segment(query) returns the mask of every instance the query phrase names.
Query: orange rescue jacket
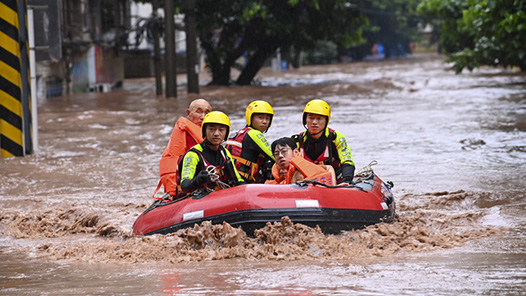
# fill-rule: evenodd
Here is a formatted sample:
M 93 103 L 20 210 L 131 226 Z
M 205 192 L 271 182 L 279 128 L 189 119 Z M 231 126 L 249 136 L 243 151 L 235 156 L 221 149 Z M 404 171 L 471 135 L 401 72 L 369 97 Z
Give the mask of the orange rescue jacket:
M 177 175 L 178 164 L 180 156 L 184 155 L 191 147 L 187 147 L 186 138 L 188 133 L 197 143 L 201 143 L 203 140 L 201 127 L 185 117 L 180 117 L 175 125 L 169 142 L 162 155 L 160 162 L 160 175 L 161 179 L 155 192 L 159 191 L 160 185 L 164 186 L 164 191 L 168 193 L 172 196 L 176 194 L 177 183 L 176 179 Z
M 309 180 L 319 182 L 328 185 L 334 185 L 334 181 L 331 172 L 330 172 L 322 167 L 306 160 L 300 156 L 296 156 L 290 160 L 290 165 L 287 173 L 284 179 L 280 178 L 278 169 L 276 164 L 273 165 L 272 170 L 272 174 L 276 180 L 267 180 L 264 184 L 291 184 L 292 177 L 297 170 L 305 177 L 305 180 Z

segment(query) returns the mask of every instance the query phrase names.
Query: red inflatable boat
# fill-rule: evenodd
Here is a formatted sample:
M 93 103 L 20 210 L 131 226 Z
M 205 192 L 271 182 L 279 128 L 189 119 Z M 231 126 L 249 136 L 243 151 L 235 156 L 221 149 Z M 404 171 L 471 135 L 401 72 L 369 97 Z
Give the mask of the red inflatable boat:
M 210 193 L 191 196 L 181 200 L 170 202 L 157 200 L 145 211 L 138 217 L 133 226 L 132 235 L 138 235 L 165 234 L 193 226 L 207 220 L 215 224 L 226 222 L 235 227 L 241 227 L 247 234 L 252 235 L 253 231 L 264 226 L 268 222 L 280 221 L 282 217 L 287 216 L 295 223 L 299 223 L 314 227 L 318 224 L 323 232 L 329 234 L 354 229 L 381 222 L 392 222 L 395 215 L 395 205 L 391 191 L 392 182 L 385 183 L 373 173 L 367 178 L 355 178 L 355 184 L 348 187 L 327 186 L 320 183 L 305 181 L 290 185 L 280 185 L 248 184 L 221 190 Z

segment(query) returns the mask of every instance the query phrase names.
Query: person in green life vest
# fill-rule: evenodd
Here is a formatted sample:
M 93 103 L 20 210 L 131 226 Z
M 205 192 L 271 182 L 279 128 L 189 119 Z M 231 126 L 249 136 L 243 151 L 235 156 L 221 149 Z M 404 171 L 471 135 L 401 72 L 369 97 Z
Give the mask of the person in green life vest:
M 244 180 L 249 183 L 264 183 L 271 175 L 271 168 L 275 160 L 271 151 L 271 147 L 264 134 L 268 130 L 271 125 L 274 112 L 272 107 L 267 101 L 257 100 L 250 103 L 246 109 L 246 126 L 232 135 L 225 143 L 227 148 L 231 153 L 235 161 L 236 168 Z
M 185 155 L 181 163 L 179 171 L 181 175 L 180 182 L 183 193 L 187 193 L 202 189 L 210 191 L 217 190 L 246 183 L 239 174 L 233 163 L 232 157 L 229 151 L 222 146 L 222 142 L 226 140 L 230 131 L 230 121 L 227 115 L 219 111 L 212 111 L 206 115 L 202 123 L 202 133 L 204 141 L 192 147 Z
M 330 107 L 328 103 L 318 98 L 307 103 L 303 112 L 303 124 L 306 129 L 306 131 L 294 136 L 298 142 L 298 147 L 303 158 L 317 164 L 331 165 L 334 169 L 338 183 L 352 183 L 355 169 L 355 164 L 351 154 L 351 151 L 343 134 L 328 127 L 331 115 Z

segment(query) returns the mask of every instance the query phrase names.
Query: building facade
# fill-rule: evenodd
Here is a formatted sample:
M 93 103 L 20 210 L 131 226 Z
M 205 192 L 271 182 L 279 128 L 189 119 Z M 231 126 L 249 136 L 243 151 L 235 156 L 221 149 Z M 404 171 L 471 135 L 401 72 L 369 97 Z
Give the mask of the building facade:
M 152 77 L 154 72 L 152 59 L 153 43 L 145 29 L 145 24 L 152 15 L 152 8 L 150 4 L 143 4 L 130 0 L 28 0 L 28 8 L 33 12 L 35 43 L 33 47 L 36 53 L 36 79 L 37 99 L 72 93 L 95 91 L 108 91 L 121 85 L 126 77 Z M 184 72 L 185 62 L 184 56 L 185 46 L 184 31 L 176 30 L 176 49 L 178 53 L 178 72 Z M 175 16 L 176 23 L 182 24 L 183 16 Z M 158 17 L 163 18 L 163 9 L 158 9 Z M 165 47 L 161 38 L 161 48 Z

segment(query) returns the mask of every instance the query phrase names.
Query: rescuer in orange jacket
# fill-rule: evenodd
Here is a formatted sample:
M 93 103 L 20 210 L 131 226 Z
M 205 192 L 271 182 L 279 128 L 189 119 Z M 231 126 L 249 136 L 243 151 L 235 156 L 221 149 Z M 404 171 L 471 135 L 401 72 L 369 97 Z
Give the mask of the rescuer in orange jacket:
M 294 136 L 298 142 L 298 147 L 303 157 L 307 160 L 317 164 L 323 164 L 333 166 L 339 183 L 352 183 L 355 169 L 355 164 L 351 154 L 351 151 L 343 134 L 328 127 L 330 119 L 331 113 L 329 104 L 322 100 L 316 99 L 307 103 L 304 109 L 303 116 L 303 121 L 306 131 Z
M 249 183 L 262 183 L 270 177 L 269 171 L 271 166 L 275 160 L 273 156 L 268 142 L 264 134 L 271 125 L 274 112 L 270 104 L 261 100 L 257 100 L 250 103 L 246 109 L 246 127 L 233 134 L 225 143 L 235 161 L 236 168 L 245 181 Z
M 296 145 L 296 141 L 292 138 L 280 138 L 272 143 L 271 147 L 276 161 L 272 168 L 272 174 L 275 180 L 267 180 L 264 184 L 289 184 L 304 180 L 309 180 L 319 182 L 328 185 L 335 185 L 335 176 L 333 168 L 331 166 L 317 165 L 304 159 Z
M 197 99 L 191 102 L 186 112 L 186 117 L 180 117 L 175 125 L 169 142 L 162 155 L 160 162 L 160 181 L 155 193 L 159 190 L 160 186 L 164 186 L 164 192 L 168 193 L 172 199 L 177 193 L 177 174 L 179 159 L 185 153 L 193 146 L 203 141 L 201 126 L 204 119 L 205 115 L 212 111 L 210 104 L 205 99 Z

